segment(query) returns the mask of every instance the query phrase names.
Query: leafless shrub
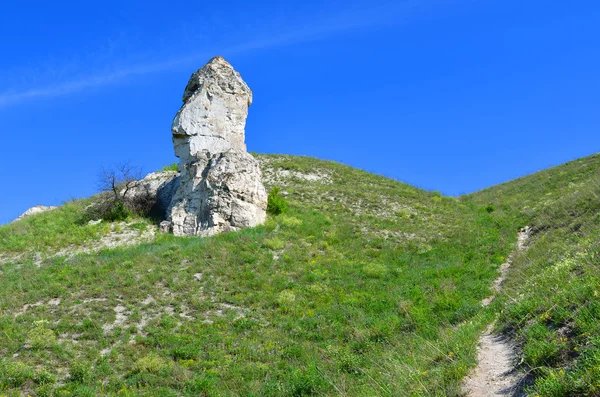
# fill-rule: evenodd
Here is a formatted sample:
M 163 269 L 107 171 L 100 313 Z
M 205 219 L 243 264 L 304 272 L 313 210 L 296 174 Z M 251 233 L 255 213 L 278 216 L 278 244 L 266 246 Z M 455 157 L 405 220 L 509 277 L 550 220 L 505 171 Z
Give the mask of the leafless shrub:
M 147 214 L 155 203 L 155 199 L 149 190 L 148 186 L 140 182 L 142 175 L 141 169 L 126 163 L 122 163 L 110 168 L 103 168 L 99 174 L 98 179 L 98 188 L 100 192 L 98 199 L 88 210 L 88 217 L 91 219 L 103 219 L 111 221 L 122 220 L 133 214 L 138 214 L 143 215 Z

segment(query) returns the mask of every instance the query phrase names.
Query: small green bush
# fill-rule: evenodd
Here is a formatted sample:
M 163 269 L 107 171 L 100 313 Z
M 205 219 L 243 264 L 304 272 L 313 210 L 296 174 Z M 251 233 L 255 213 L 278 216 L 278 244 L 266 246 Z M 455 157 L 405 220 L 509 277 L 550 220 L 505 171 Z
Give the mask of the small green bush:
M 34 377 L 34 372 L 32 368 L 20 362 L 0 362 L 0 389 L 7 388 L 16 387 L 20 387 L 25 381 Z
M 36 384 L 43 385 L 54 384 L 56 381 L 56 376 L 50 373 L 45 370 L 41 370 L 41 371 L 37 373 L 34 380 Z
M 410 219 L 413 214 L 412 213 L 408 208 L 402 208 L 397 211 L 397 215 L 399 218 Z
M 55 344 L 56 340 L 56 336 L 52 330 L 45 327 L 46 321 L 37 321 L 34 328 L 29 331 L 27 340 L 31 347 L 35 349 L 43 349 L 48 348 Z
M 275 237 L 276 238 L 269 239 L 265 239 L 263 243 L 264 246 L 272 250 L 279 250 L 284 248 L 285 247 L 285 243 L 284 241 L 280 239 Z
M 267 213 L 268 212 L 273 215 L 279 215 L 287 211 L 288 204 L 284 197 L 279 194 L 280 190 L 280 187 L 275 187 L 271 189 L 268 195 Z
M 162 171 L 177 171 L 178 169 L 178 163 L 171 163 L 173 164 L 163 166 Z
M 113 222 L 124 221 L 131 217 L 135 212 L 126 205 L 123 201 L 114 199 L 113 197 L 108 197 L 108 195 L 102 195 L 90 206 L 85 211 L 85 215 L 82 219 L 82 223 L 86 223 L 91 220 L 96 220 L 100 219 L 109 222 Z M 144 213 L 141 210 L 140 213 Z
M 303 221 L 294 217 L 287 216 L 283 216 L 281 219 L 281 223 L 283 226 L 290 227 L 294 227 L 302 225 Z
M 141 358 L 135 362 L 133 370 L 134 373 L 145 373 L 156 374 L 160 372 L 167 364 L 165 360 L 159 356 L 153 354 L 148 356 Z
M 110 208 L 108 212 L 104 217 L 104 220 L 109 221 L 123 221 L 132 215 L 131 211 L 125 206 L 123 202 L 117 200 Z
M 86 382 L 90 377 L 90 365 L 80 360 L 75 360 L 70 367 L 69 372 L 71 380 L 75 382 L 82 383 Z
M 370 263 L 364 266 L 363 266 L 362 270 L 365 275 L 370 278 L 382 278 L 386 275 L 387 271 L 387 267 L 385 265 L 378 263 Z
M 293 305 L 296 300 L 296 296 L 293 291 L 289 290 L 283 290 L 278 294 L 277 299 L 277 303 L 281 306 L 289 306 Z

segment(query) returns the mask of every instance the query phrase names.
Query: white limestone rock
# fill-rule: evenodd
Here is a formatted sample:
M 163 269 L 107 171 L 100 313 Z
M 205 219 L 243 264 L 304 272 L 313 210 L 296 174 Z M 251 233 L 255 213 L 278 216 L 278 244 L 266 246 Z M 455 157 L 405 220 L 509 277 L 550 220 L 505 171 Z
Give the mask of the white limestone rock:
M 192 75 L 185 90 L 183 97 L 184 104 L 177 114 L 172 125 L 173 140 L 176 156 L 184 163 L 188 162 L 194 155 L 204 150 L 214 153 L 219 153 L 232 150 L 246 151 L 246 146 L 244 142 L 244 130 L 249 106 L 252 102 L 252 93 L 237 71 L 226 61 L 221 57 L 214 57 L 205 66 Z
M 262 177 L 258 161 L 246 152 L 244 129 L 249 106 L 252 101 L 252 93 L 237 71 L 221 57 L 214 57 L 202 68 L 193 74 L 184 92 L 184 104 L 173 121 L 172 129 L 175 154 L 180 160 L 179 168 L 180 174 L 177 188 L 168 210 L 168 219 L 160 224 L 160 229 L 164 232 L 170 231 L 179 236 L 201 235 L 206 236 L 262 224 L 266 218 L 267 195 L 262 182 Z
M 35 206 L 31 208 L 30 208 L 13 221 L 12 220 L 13 223 L 21 220 L 25 218 L 45 212 L 57 208 L 56 206 L 45 206 L 39 205 L 41 206 Z
M 169 224 L 161 225 L 162 228 L 170 228 L 175 235 L 180 236 L 200 235 L 207 236 L 222 232 L 238 230 L 245 227 L 251 227 L 264 223 L 266 216 L 267 195 L 261 180 L 261 175 L 258 162 L 248 153 L 234 151 L 212 154 L 204 151 L 197 154 L 194 160 L 185 165 L 181 174 L 181 182 L 171 204 Z

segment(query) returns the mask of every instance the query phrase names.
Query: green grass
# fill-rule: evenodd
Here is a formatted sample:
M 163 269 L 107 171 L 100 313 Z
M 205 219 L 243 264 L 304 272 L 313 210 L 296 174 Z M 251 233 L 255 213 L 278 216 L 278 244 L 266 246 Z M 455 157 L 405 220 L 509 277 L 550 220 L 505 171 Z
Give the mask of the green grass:
M 178 163 L 174 163 L 167 165 L 163 166 L 162 171 L 177 171 L 178 169 Z
M 521 347 L 522 369 L 530 375 L 527 390 L 531 396 L 592 396 L 600 393 L 600 155 L 594 155 L 483 191 L 465 198 L 480 205 L 487 203 L 503 210 L 505 218 L 529 223 L 535 232 L 528 250 L 516 258 L 507 281 L 501 307 L 499 328 L 513 336 Z
M 0 362 L 0 391 L 8 395 L 33 394 L 41 396 L 146 395 L 268 396 L 345 395 L 350 396 L 461 395 L 460 382 L 475 363 L 477 339 L 484 328 L 496 318 L 498 331 L 511 335 L 519 344 L 520 369 L 528 373 L 527 392 L 533 396 L 600 395 L 600 155 L 587 157 L 457 199 L 426 191 L 335 163 L 304 157 L 260 155 L 268 190 L 279 186 L 278 197 L 289 205 L 285 214 L 271 215 L 263 226 L 208 238 L 178 238 L 161 234 L 154 242 L 70 257 L 51 256 L 53 252 L 98 240 L 111 231 L 111 224 L 88 225 L 85 213 L 90 200 L 72 201 L 53 211 L 0 227 Z M 534 232 L 527 249 L 516 256 L 502 293 L 488 309 L 479 305 L 514 244 L 518 228 L 529 224 Z M 151 221 L 138 218 L 127 228 L 144 232 Z M 41 265 L 35 252 L 50 256 Z
M 0 253 L 20 253 L 32 251 L 45 252 L 74 245 L 78 245 L 90 240 L 96 239 L 108 232 L 110 226 L 106 223 L 95 225 L 88 225 L 85 213 L 85 207 L 91 204 L 91 199 L 75 200 L 64 204 L 58 208 L 23 220 L 0 227 Z
M 23 393 L 64 396 L 77 395 L 303 396 L 308 395 L 388 396 L 405 395 L 460 395 L 460 382 L 474 364 L 477 338 L 494 314 L 494 308 L 482 308 L 479 301 L 490 293 L 490 285 L 516 238 L 515 220 L 474 201 L 464 202 L 335 163 L 302 157 L 259 156 L 266 174 L 275 170 L 293 171 L 288 179 L 268 183 L 280 185 L 289 207 L 285 214 L 269 217 L 264 226 L 207 238 L 179 238 L 161 235 L 152 243 L 66 258 L 53 256 L 39 267 L 31 258 L 6 263 L 0 266 L 0 388 L 8 395 Z M 15 253 L 41 249 L 46 251 L 96 238 L 106 225 L 90 226 L 79 221 L 85 202 L 74 202 L 51 214 L 43 214 L 0 229 L 0 251 Z M 303 180 L 298 172 L 322 175 L 320 180 Z

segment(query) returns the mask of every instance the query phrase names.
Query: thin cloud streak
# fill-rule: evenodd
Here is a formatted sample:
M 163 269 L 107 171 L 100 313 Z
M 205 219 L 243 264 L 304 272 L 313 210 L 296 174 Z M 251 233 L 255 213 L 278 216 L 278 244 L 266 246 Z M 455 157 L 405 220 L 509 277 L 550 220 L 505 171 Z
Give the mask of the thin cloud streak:
M 60 97 L 78 93 L 91 88 L 96 88 L 116 84 L 130 77 L 138 76 L 167 71 L 186 64 L 205 59 L 215 54 L 207 51 L 171 59 L 167 61 L 141 64 L 111 72 L 96 75 L 45 87 L 18 91 L 6 91 L 0 94 L 0 107 L 5 107 L 29 100 Z M 275 36 L 275 38 L 252 41 L 227 48 L 217 52 L 224 55 L 238 55 L 254 51 L 284 46 L 309 41 L 325 39 L 342 32 L 378 25 L 385 25 L 397 21 L 399 10 L 395 7 L 393 10 L 385 9 L 378 9 L 376 15 L 370 17 L 363 15 L 355 15 L 348 19 L 342 16 L 310 28 L 298 30 Z M 409 10 L 405 7 L 402 11 L 406 14 Z

